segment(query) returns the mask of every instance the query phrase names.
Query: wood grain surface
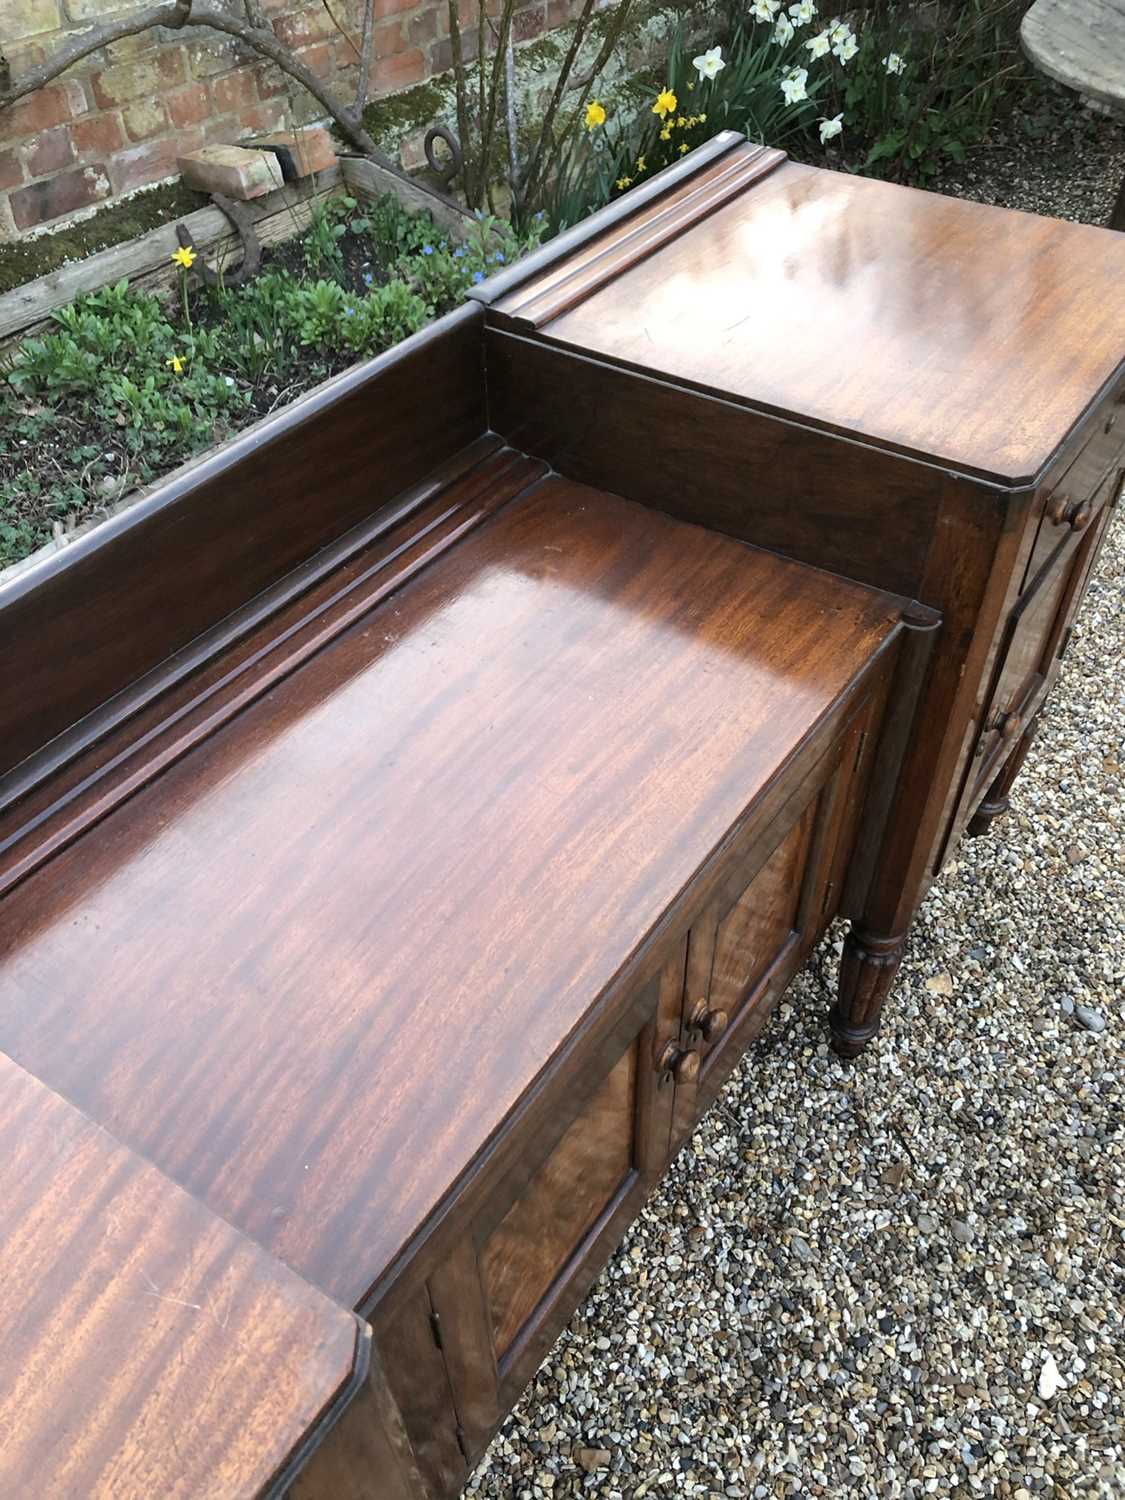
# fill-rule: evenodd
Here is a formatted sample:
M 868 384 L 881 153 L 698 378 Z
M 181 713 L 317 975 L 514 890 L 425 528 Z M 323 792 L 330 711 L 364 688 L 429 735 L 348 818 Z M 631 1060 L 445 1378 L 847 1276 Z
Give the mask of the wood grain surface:
M 237 1232 L 44 1085 L 0 1053 L 0 1494 L 13 1500 L 151 1500 L 162 1497 L 250 1500 L 284 1477 L 289 1457 L 340 1407 L 363 1372 L 366 1333 L 356 1319 Z
M 304 562 L 481 435 L 485 422 L 479 309 L 464 307 L 377 359 L 356 366 L 172 477 L 138 503 L 0 586 L 0 802 L 6 773 Z M 31 670 L 28 663 L 50 661 L 51 671 Z
M 625 363 L 1008 484 L 1025 483 L 1038 473 L 1119 365 L 1125 345 L 1125 238 L 1104 229 L 1043 218 L 787 162 L 669 244 L 656 259 L 634 266 L 539 331 L 544 338 Z
M 360 1305 L 396 1253 L 414 1237 L 731 828 L 898 628 L 900 602 L 553 476 L 514 501 L 18 887 L 0 905 L 0 1045 L 251 1236 L 349 1306 Z

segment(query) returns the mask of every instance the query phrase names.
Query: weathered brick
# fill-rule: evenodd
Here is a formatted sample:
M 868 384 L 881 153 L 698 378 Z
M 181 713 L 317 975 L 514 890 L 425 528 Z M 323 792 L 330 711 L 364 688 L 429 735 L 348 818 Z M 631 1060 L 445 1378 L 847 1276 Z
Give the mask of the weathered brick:
M 24 180 L 24 172 L 22 164 L 17 153 L 12 150 L 0 152 L 0 191 L 6 191 L 21 184 Z
M 0 42 L 8 43 L 55 30 L 59 27 L 61 19 L 58 0 L 3 0 L 3 27 L 0 33 Z
M 431 69 L 434 74 L 448 71 L 452 66 L 452 42 L 446 38 L 435 44 L 431 52 Z M 478 44 L 478 29 L 474 27 L 462 32 L 461 39 L 463 57 L 466 62 L 476 60 Z
M 436 40 L 438 33 L 438 15 L 436 7 L 432 6 L 419 12 L 406 23 L 411 45 L 423 47 Z
M 259 97 L 264 100 L 272 99 L 285 94 L 290 86 L 290 80 L 277 68 L 269 64 L 265 64 L 258 67 L 256 71 L 256 80 Z
M 514 41 L 518 43 L 526 41 L 541 34 L 546 28 L 547 22 L 546 7 L 543 3 L 526 7 L 514 15 L 512 25 Z
M 285 122 L 286 112 L 284 103 L 275 101 L 255 104 L 239 112 L 239 135 L 250 133 L 256 135 L 279 131 Z
M 279 17 L 273 24 L 274 33 L 284 45 L 296 49 L 337 34 L 335 26 L 322 5 L 308 5 L 293 13 Z
M 414 49 L 386 59 L 379 59 L 373 67 L 373 87 L 378 91 L 392 91 L 405 88 L 422 81 L 427 72 L 425 55 L 419 50 Z
M 68 121 L 74 112 L 72 108 L 73 92 L 64 82 L 39 90 L 0 112 L 0 143 L 20 140 Z
M 158 32 L 153 28 L 119 40 L 108 45 L 105 49 L 106 55 L 110 62 L 115 64 L 132 62 L 147 53 L 154 51 L 160 44 Z
M 104 200 L 110 195 L 111 185 L 103 164 L 97 164 L 73 169 L 12 192 L 9 200 L 16 225 L 22 230 L 30 229 Z
M 291 177 L 305 177 L 332 167 L 336 161 L 336 154 L 330 133 L 323 127 L 311 127 L 298 131 L 276 128 L 269 132 L 260 134 L 242 143 L 255 149 L 268 151 L 277 156 L 287 179 Z
M 217 38 L 209 38 L 189 46 L 187 50 L 189 67 L 193 76 L 197 78 L 207 78 L 228 70 L 239 61 L 238 50 L 232 42 Z
M 166 107 L 173 126 L 179 128 L 202 124 L 211 114 L 211 102 L 207 85 L 202 83 L 193 83 L 171 92 L 165 96 Z
M 272 154 L 228 145 L 213 145 L 178 157 L 178 165 L 185 183 L 204 192 L 219 192 L 236 199 L 246 200 L 262 196 L 283 183 L 280 165 Z
M 91 115 L 70 125 L 71 140 L 80 162 L 87 162 L 97 158 L 104 159 L 123 147 L 125 143 L 125 135 L 120 116 L 114 112 Z
M 229 113 L 253 104 L 258 100 L 256 70 L 252 68 L 241 68 L 213 80 L 211 87 L 213 106 L 216 113 Z
M 393 56 L 406 50 L 409 45 L 401 21 L 394 20 L 377 26 L 374 32 L 373 56 L 376 60 Z
M 132 141 L 146 140 L 164 132 L 168 124 L 168 117 L 164 105 L 158 100 L 137 100 L 122 109 L 122 118 L 126 132 Z
M 129 7 L 121 0 L 66 0 L 68 12 L 72 20 L 79 21 L 102 19 L 110 15 L 119 13 Z
M 296 50 L 294 55 L 319 78 L 328 78 L 335 68 L 335 54 L 332 45 L 326 42 L 322 42 Z
M 164 93 L 167 89 L 184 82 L 186 67 L 183 48 L 172 48 L 147 55 L 133 62 L 112 67 L 94 75 L 92 80 L 96 104 L 102 108 L 108 108 L 137 99 L 151 99 Z
M 68 129 L 65 125 L 60 125 L 33 138 L 25 149 L 25 158 L 29 177 L 34 178 L 45 176 L 60 171 L 74 163 L 75 157 Z
M 203 143 L 202 130 L 192 130 L 176 136 L 160 138 L 137 145 L 119 153 L 109 164 L 115 194 L 124 194 L 142 186 L 168 179 L 176 174 L 178 153 L 195 149 Z

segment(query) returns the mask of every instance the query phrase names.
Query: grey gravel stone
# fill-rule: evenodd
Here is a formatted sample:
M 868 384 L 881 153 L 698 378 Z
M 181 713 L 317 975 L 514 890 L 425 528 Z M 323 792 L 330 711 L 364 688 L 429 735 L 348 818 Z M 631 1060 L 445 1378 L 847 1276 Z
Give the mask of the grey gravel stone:
M 1097 1010 L 1091 1007 L 1083 1005 L 1077 1005 L 1074 1010 L 1075 1019 L 1088 1031 L 1099 1033 L 1105 1030 L 1107 1022 L 1104 1016 Z
M 1124 1500 L 1125 1483 L 1125 1028 L 1119 1024 L 1125 985 L 1125 533 L 1118 515 L 1106 542 L 1044 723 L 1012 795 L 1012 811 L 985 837 L 964 842 L 920 909 L 881 1032 L 856 1064 L 842 1064 L 823 1045 L 842 931 L 828 936 L 632 1228 L 468 1483 L 480 1500 L 645 1500 L 753 1496 L 755 1500 L 924 1500 Z M 1083 150 L 1060 155 L 1059 143 L 1000 142 L 957 168 L 960 192 L 1041 212 L 1104 223 L 1125 167 L 1125 129 L 1097 120 L 1083 125 Z M 1065 1015 L 1063 998 L 1110 1021 L 1097 1041 Z M 613 1451 L 610 1465 L 587 1472 L 573 1458 L 578 1447 Z M 1049 1354 L 1065 1383 L 1047 1402 L 1037 1390 Z M 933 994 L 925 980 L 949 972 L 954 994 Z M 884 1175 L 904 1160 L 909 1168 L 897 1186 Z M 967 1244 L 954 1237 L 955 1221 L 975 1230 Z

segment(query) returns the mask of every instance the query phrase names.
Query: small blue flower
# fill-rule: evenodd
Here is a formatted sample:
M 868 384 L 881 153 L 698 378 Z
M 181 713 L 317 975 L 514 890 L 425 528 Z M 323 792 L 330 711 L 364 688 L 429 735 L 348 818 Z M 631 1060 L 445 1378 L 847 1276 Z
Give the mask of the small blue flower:
M 483 271 L 477 270 L 473 276 L 473 284 L 480 284 L 485 278 Z
M 544 211 L 541 210 L 536 212 L 534 216 L 534 222 L 540 222 L 544 219 L 545 215 Z
M 453 258 L 458 259 L 463 258 L 466 253 L 464 247 L 458 247 L 453 253 Z
M 364 273 L 362 278 L 365 284 L 370 287 L 373 283 L 373 274 L 369 272 Z
M 354 316 L 355 312 L 355 308 L 351 306 L 345 307 L 345 315 L 349 317 Z
M 427 244 L 422 247 L 422 254 L 429 256 L 434 254 L 434 246 Z
M 499 251 L 497 251 L 494 256 L 494 260 L 496 263 L 503 264 L 505 263 L 505 257 L 503 253 Z

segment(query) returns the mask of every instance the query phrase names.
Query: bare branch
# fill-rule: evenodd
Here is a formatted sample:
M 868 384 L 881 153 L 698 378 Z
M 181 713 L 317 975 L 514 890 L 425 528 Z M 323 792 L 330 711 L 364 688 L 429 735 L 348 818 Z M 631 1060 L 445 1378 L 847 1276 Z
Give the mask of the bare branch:
M 177 0 L 165 0 L 165 2 L 103 25 L 81 35 L 62 47 L 48 59 L 30 68 L 18 79 L 9 79 L 6 87 L 0 88 L 0 109 L 40 88 L 78 61 L 108 44 L 159 25 L 172 26 L 182 9 Z
M 366 102 L 369 85 L 369 77 L 374 45 L 374 20 L 375 0 L 367 0 L 364 14 L 359 61 L 359 75 L 353 109 L 357 117 L 361 120 Z

